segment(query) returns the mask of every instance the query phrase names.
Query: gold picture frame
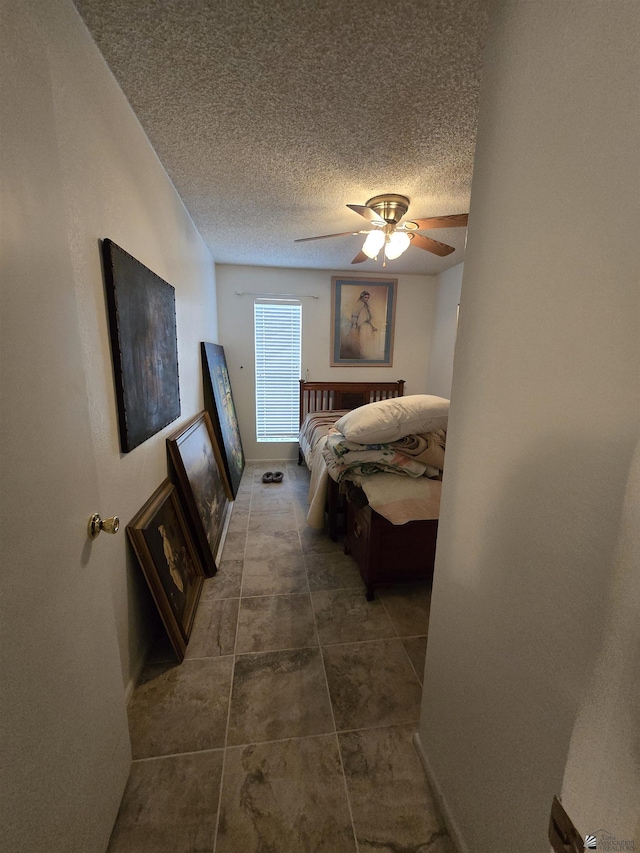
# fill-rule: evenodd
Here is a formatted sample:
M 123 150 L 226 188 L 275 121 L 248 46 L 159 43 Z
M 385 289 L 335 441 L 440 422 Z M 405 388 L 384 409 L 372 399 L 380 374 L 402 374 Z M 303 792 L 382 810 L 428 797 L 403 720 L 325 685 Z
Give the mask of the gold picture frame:
M 335 276 L 332 281 L 331 340 L 331 367 L 391 367 L 393 363 L 395 313 L 398 279 L 347 278 Z
M 207 412 L 202 411 L 191 419 L 177 431 L 166 439 L 169 455 L 177 476 L 178 487 L 203 565 L 205 574 L 210 577 L 216 574 L 217 568 L 216 558 L 231 509 L 233 497 L 225 470 L 221 451 L 215 436 L 211 420 Z
M 179 661 L 183 661 L 204 580 L 204 574 L 201 562 L 196 551 L 173 484 L 167 478 L 143 506 L 127 526 L 128 536 L 141 567 L 167 633 Z

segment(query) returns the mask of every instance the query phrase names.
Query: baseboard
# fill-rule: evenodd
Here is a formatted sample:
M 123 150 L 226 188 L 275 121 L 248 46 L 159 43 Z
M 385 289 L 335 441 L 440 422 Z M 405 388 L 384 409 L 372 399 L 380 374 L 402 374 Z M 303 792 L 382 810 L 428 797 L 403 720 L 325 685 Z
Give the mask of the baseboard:
M 219 567 L 222 559 L 222 554 L 228 531 L 234 506 L 234 502 L 233 501 L 229 503 L 223 524 L 223 530 L 220 539 L 217 551 L 215 555 L 215 561 L 216 567 Z
M 427 780 L 439 808 L 447 829 L 457 853 L 470 853 L 469 849 L 463 839 L 462 834 L 453 814 L 448 804 L 436 777 L 431 764 L 423 748 L 420 740 L 419 733 L 416 733 L 413 738 L 414 747 L 423 766 Z
M 124 697 L 125 706 L 128 706 L 133 694 L 135 688 L 140 678 L 149 650 L 148 646 L 144 653 L 136 663 L 133 671 L 126 687 Z
M 151 638 L 147 637 L 147 643 L 138 657 L 132 664 L 129 680 L 125 688 L 124 696 L 125 706 L 129 705 L 134 691 L 140 679 L 143 670 L 148 660 L 155 638 L 152 636 Z
M 296 455 L 291 457 L 276 459 L 271 458 L 267 459 L 245 459 L 246 464 L 259 465 L 266 465 L 271 464 L 275 462 L 284 463 L 284 464 L 293 462 L 297 462 L 298 457 L 297 454 L 297 449 L 296 451 Z

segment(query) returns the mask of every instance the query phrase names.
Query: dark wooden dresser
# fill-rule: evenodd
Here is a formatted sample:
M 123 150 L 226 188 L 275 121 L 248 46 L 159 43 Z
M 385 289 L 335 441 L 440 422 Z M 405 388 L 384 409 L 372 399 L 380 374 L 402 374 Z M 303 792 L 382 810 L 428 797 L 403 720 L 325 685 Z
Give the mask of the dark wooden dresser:
M 368 505 L 360 506 L 351 498 L 347 498 L 345 553 L 352 555 L 358 564 L 360 572 L 366 587 L 366 598 L 371 601 L 374 597 L 374 587 L 380 584 L 432 578 L 434 565 L 438 520 L 411 521 L 403 525 L 394 525 L 376 512 Z

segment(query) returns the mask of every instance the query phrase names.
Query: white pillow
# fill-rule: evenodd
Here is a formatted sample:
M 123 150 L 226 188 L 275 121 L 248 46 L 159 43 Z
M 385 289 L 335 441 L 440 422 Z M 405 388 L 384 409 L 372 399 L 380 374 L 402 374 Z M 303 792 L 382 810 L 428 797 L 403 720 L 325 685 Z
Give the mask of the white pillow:
M 364 444 L 386 443 L 396 441 L 408 435 L 431 432 L 441 429 L 447 430 L 449 400 L 431 395 L 410 395 L 364 405 L 349 412 L 338 420 L 335 425 L 336 429 L 343 434 L 348 441 Z

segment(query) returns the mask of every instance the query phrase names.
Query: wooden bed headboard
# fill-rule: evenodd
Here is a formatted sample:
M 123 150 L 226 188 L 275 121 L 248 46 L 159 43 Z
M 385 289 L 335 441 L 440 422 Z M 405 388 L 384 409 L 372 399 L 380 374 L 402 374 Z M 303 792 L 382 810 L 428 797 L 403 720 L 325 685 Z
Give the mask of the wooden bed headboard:
M 354 409 L 360 406 L 377 401 L 403 396 L 405 380 L 398 380 L 394 382 L 347 382 L 313 381 L 300 380 L 300 425 L 309 412 L 325 410 Z

